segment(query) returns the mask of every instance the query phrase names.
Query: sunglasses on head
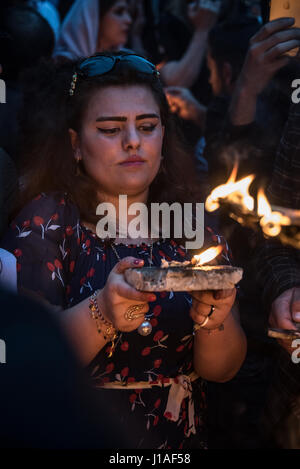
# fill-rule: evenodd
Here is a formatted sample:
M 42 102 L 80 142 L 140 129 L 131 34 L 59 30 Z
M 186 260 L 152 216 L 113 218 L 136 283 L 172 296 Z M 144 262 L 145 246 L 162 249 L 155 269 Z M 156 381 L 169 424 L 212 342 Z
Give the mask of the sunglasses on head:
M 103 54 L 90 57 L 82 61 L 77 67 L 72 79 L 71 87 L 69 93 L 72 97 L 74 93 L 78 76 L 85 77 L 92 77 L 104 75 L 112 71 L 118 63 L 121 63 L 136 71 L 155 76 L 155 77 L 159 77 L 160 74 L 153 63 L 142 57 L 135 54 L 130 54 L 114 56 Z

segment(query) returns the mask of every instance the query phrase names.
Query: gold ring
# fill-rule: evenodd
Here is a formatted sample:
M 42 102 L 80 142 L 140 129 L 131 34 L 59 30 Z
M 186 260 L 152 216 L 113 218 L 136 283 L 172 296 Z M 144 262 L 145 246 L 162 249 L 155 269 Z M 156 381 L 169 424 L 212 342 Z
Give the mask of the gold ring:
M 194 322 L 194 331 L 200 330 L 199 329 L 204 327 L 207 323 L 209 321 L 209 317 L 207 315 L 206 317 L 202 323 L 198 323 Z
M 128 308 L 125 313 L 124 316 L 126 320 L 131 321 L 139 318 L 145 316 L 145 313 L 133 314 L 141 310 L 145 307 L 145 304 L 140 304 L 142 305 L 133 305 Z

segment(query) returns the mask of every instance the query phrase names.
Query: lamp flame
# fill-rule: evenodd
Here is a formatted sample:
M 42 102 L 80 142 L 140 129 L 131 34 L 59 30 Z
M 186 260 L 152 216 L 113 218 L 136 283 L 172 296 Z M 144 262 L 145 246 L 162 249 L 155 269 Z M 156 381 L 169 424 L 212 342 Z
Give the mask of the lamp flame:
M 209 248 L 202 253 L 198 255 L 195 255 L 193 258 L 194 263 L 199 266 L 209 262 L 216 258 L 221 253 L 223 249 L 221 245 L 218 246 Z
M 232 203 L 238 205 L 243 212 L 248 211 L 254 211 L 254 201 L 253 197 L 249 193 L 249 188 L 254 179 L 255 175 L 250 175 L 236 182 L 237 169 L 237 165 L 235 165 L 231 174 L 226 184 L 221 185 L 215 188 L 207 198 L 205 207 L 207 211 L 212 212 L 218 209 L 220 205 L 220 199 L 226 199 L 227 203 Z
M 291 219 L 287 216 L 283 215 L 278 211 L 272 211 L 272 208 L 267 199 L 262 188 L 258 191 L 257 208 L 257 212 L 260 218 L 261 216 L 260 223 L 264 233 L 269 236 L 274 237 L 278 236 L 281 232 L 283 226 L 287 226 L 291 225 Z

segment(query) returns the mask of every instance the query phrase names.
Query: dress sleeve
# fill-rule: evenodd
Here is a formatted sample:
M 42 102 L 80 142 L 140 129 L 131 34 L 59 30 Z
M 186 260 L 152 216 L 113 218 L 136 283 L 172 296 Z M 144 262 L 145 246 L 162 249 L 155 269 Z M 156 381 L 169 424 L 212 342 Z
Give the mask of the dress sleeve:
M 25 206 L 11 224 L 1 243 L 1 247 L 13 253 L 17 260 L 17 279 L 19 292 L 27 293 L 45 300 L 51 304 L 64 308 L 66 304 L 66 287 L 70 270 L 70 262 L 73 255 L 74 258 L 74 237 L 67 235 L 74 232 L 74 228 L 78 222 L 76 208 L 66 201 L 63 195 L 51 195 L 41 194 Z

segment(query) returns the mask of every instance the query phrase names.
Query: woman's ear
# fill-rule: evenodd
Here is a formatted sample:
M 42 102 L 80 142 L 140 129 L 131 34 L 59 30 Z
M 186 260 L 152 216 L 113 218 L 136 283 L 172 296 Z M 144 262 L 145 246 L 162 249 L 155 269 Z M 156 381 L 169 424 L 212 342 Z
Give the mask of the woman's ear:
M 71 143 L 74 154 L 74 155 L 78 154 L 79 151 L 80 153 L 79 138 L 78 133 L 74 130 L 70 128 L 68 130 L 69 132 Z

